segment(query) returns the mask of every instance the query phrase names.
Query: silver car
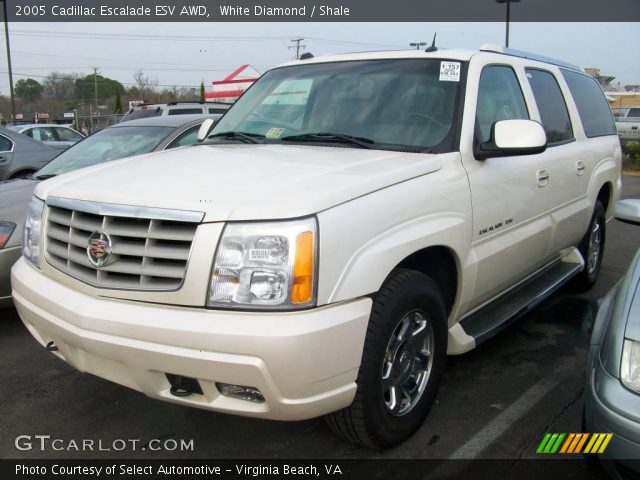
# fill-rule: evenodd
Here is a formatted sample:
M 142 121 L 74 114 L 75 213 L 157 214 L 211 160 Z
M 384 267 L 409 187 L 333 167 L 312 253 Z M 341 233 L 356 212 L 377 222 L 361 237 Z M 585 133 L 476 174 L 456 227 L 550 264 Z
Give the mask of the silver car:
M 53 147 L 60 149 L 65 149 L 83 139 L 84 135 L 67 126 L 54 124 L 26 124 L 7 127 L 10 129 Z
M 612 437 L 605 449 L 598 457 L 602 466 L 610 477 L 615 479 L 640 478 L 640 372 L 640 251 L 639 249 L 626 274 L 601 301 L 594 325 L 589 351 L 584 423 L 585 431 L 593 433 L 613 433 Z M 630 223 L 640 225 L 640 200 L 620 200 L 615 209 L 615 218 Z
M 180 115 L 141 119 L 115 125 L 93 134 L 62 153 L 53 161 L 26 179 L 13 180 L 0 183 L 0 307 L 11 306 L 10 269 L 21 255 L 23 237 L 24 215 L 33 191 L 38 182 L 54 176 L 100 163 L 151 152 L 189 145 L 197 142 L 197 134 L 201 124 L 207 118 L 217 119 L 221 115 Z
M 14 131 L 4 128 L 0 128 L 0 181 L 15 178 L 25 177 L 44 166 L 52 159 L 61 153 L 61 149 L 56 149 L 41 142 L 36 141 L 26 136 Z

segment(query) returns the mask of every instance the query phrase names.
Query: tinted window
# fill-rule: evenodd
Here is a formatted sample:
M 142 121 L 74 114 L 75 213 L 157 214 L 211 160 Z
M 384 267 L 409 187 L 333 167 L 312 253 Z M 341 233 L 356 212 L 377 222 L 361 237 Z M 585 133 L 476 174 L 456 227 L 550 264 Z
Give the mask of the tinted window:
M 562 73 L 568 85 L 575 102 L 587 137 L 594 137 L 606 135 L 616 135 L 616 130 L 615 123 L 608 103 L 599 85 L 595 79 L 587 75 L 563 69 Z
M 185 108 L 181 109 L 170 109 L 168 115 L 172 115 L 191 114 L 199 114 L 203 113 L 203 112 L 202 108 Z
M 76 142 L 84 138 L 79 134 L 72 130 L 68 128 L 56 128 L 55 130 L 60 141 L 69 141 Z
M 36 176 L 55 175 L 75 170 L 92 165 L 153 151 L 157 145 L 175 130 L 170 127 L 147 127 L 137 126 L 131 127 L 123 126 L 106 128 L 75 144 L 66 150 L 36 173 Z
M 534 95 L 535 100 L 540 114 L 541 120 L 547 136 L 547 140 L 549 144 L 567 141 L 573 139 L 573 133 L 569 116 L 565 101 L 559 86 L 554 76 L 550 72 L 536 69 L 526 69 L 526 75 Z
M 4 152 L 11 151 L 13 147 L 13 142 L 8 138 L 4 136 L 0 135 L 0 151 Z
M 628 113 L 627 116 L 628 117 L 640 117 L 640 108 L 630 108 Z
M 225 108 L 209 108 L 209 113 L 212 114 L 224 114 L 229 109 Z
M 191 145 L 197 142 L 197 136 L 200 125 L 196 125 L 186 130 L 175 138 L 166 148 L 167 149 L 175 148 L 181 146 Z
M 138 119 L 153 117 L 161 115 L 162 111 L 159 107 L 148 109 L 135 109 L 127 113 L 121 120 L 121 122 Z
M 529 119 L 527 107 L 516 75 L 511 67 L 494 65 L 485 67 L 482 72 L 480 79 L 476 117 L 476 134 L 480 144 L 489 140 L 492 126 L 496 121 L 512 119 Z

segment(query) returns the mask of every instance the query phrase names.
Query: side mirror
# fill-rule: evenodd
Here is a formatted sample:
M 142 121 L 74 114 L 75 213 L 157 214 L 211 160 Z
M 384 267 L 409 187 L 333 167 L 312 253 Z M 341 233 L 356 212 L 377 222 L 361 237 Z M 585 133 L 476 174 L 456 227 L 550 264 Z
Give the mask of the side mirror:
M 547 146 L 546 134 L 543 127 L 536 121 L 524 119 L 512 119 L 508 120 L 497 121 L 492 125 L 490 137 L 489 141 L 483 143 L 477 146 L 474 153 L 477 160 L 483 160 L 487 158 L 496 157 L 539 154 L 545 151 Z
M 623 222 L 632 224 L 636 225 L 640 225 L 640 199 L 625 199 L 617 202 L 614 209 L 614 214 L 615 218 Z
M 198 131 L 197 137 L 197 141 L 200 142 L 204 141 L 207 137 L 216 124 L 216 120 L 208 118 L 203 121 Z

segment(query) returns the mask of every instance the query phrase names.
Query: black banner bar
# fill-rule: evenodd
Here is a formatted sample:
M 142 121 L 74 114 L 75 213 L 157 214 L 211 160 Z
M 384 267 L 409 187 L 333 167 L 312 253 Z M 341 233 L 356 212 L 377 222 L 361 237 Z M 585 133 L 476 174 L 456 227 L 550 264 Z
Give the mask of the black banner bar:
M 505 21 L 505 5 L 492 0 L 254 0 L 6 0 L 9 21 L 14 22 L 345 22 L 458 22 Z M 523 0 L 511 5 L 511 22 L 518 22 L 636 22 L 640 21 L 640 0 Z

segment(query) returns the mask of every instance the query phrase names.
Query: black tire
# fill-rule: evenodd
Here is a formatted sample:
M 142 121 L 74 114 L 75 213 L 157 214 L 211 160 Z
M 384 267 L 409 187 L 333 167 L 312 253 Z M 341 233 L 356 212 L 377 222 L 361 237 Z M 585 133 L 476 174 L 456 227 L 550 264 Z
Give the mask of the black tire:
M 441 292 L 433 280 L 420 272 L 399 268 L 391 274 L 375 297 L 365 340 L 361 364 L 357 380 L 357 390 L 353 403 L 348 407 L 326 416 L 327 423 L 336 434 L 350 441 L 371 448 L 387 448 L 396 445 L 409 437 L 420 427 L 432 406 L 445 366 L 447 343 L 447 316 Z M 409 326 L 416 327 L 405 340 L 403 332 L 407 333 Z M 397 380 L 398 384 L 383 392 L 383 385 L 395 384 Z M 390 392 L 406 393 L 411 390 L 405 397 Z M 387 380 L 382 381 L 386 371 Z M 425 354 L 427 350 L 431 350 L 430 355 Z M 411 395 L 416 396 L 410 401 Z
M 11 179 L 15 179 L 26 178 L 32 174 L 36 172 L 32 170 L 27 170 L 25 171 L 21 171 L 14 174 L 9 178 Z
M 585 262 L 585 266 L 583 270 L 573 278 L 570 286 L 573 291 L 582 292 L 589 290 L 597 281 L 603 260 L 606 235 L 606 231 L 605 210 L 601 202 L 597 199 L 589 227 L 578 247 L 579 250 Z M 596 226 L 599 232 L 600 240 L 598 244 L 597 259 L 594 263 L 590 261 L 590 252 L 593 250 L 590 247 L 592 237 L 595 233 Z

